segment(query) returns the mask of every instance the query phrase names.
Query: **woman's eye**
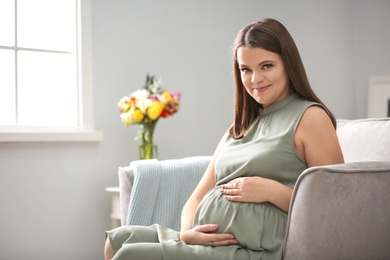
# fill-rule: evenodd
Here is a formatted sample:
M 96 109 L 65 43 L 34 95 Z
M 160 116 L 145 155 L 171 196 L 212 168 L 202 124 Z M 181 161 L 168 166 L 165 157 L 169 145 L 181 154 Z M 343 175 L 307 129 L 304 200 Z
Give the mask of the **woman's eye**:
M 264 64 L 262 68 L 264 69 L 268 69 L 273 67 L 273 65 L 271 64 Z
M 241 73 L 242 72 L 246 72 L 251 71 L 247 68 L 240 68 Z

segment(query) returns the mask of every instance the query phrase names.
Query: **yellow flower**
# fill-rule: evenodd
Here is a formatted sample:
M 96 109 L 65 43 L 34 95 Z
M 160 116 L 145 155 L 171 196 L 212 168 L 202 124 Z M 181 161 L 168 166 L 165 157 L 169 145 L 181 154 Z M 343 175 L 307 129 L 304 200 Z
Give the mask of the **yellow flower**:
M 171 96 L 169 91 L 166 91 L 162 94 L 164 99 L 165 99 L 166 103 L 169 103 L 171 100 Z
M 154 100 L 148 109 L 147 112 L 148 117 L 152 120 L 156 120 L 160 115 L 163 110 L 164 107 L 162 103 L 155 101 Z
M 136 109 L 132 114 L 132 121 L 135 121 L 137 123 L 141 122 L 144 118 L 144 114 L 138 109 Z

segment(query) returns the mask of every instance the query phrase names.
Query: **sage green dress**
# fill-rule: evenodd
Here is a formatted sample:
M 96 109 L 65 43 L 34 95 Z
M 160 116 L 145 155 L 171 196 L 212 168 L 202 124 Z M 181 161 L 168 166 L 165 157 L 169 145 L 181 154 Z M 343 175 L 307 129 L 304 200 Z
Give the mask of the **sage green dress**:
M 297 126 L 303 114 L 308 107 L 319 104 L 302 99 L 296 93 L 260 111 L 261 116 L 255 121 L 242 139 L 234 140 L 226 133 L 220 143 L 221 148 L 215 164 L 215 175 L 217 182 L 216 186 L 205 195 L 199 206 L 194 219 L 194 226 L 205 224 L 218 224 L 217 233 L 232 233 L 238 241 L 239 245 L 213 247 L 188 245 L 179 240 L 179 233 L 156 224 L 148 227 L 136 226 L 121 227 L 107 232 L 116 253 L 114 259 L 154 259 L 177 260 L 189 259 L 210 260 L 238 260 L 245 259 L 281 260 L 287 220 L 287 213 L 270 203 L 255 203 L 233 202 L 226 200 L 220 191 L 220 186 L 238 177 L 259 176 L 275 180 L 292 188 L 301 172 L 307 168 L 305 161 L 297 154 L 294 145 L 294 137 Z

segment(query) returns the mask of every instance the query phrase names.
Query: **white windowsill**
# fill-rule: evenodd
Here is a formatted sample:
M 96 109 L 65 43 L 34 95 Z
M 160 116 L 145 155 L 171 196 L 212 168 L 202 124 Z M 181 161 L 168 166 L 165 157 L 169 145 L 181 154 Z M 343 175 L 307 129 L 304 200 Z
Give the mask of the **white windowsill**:
M 0 142 L 99 142 L 103 140 L 103 133 L 98 131 L 76 131 L 74 132 L 0 132 Z

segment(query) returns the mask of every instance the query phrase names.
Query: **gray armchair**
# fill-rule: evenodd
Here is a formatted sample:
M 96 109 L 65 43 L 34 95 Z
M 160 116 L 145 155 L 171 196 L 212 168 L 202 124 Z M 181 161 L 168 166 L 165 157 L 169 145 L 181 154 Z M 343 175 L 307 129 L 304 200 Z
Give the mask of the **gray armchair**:
M 375 118 L 358 120 L 338 120 L 338 128 L 337 132 L 344 155 L 345 164 L 309 168 L 302 173 L 295 186 L 291 203 L 285 242 L 284 259 L 288 260 L 323 259 L 390 259 L 390 118 L 373 119 Z M 122 219 L 122 225 L 136 224 L 145 225 L 156 223 L 178 230 L 181 208 L 204 172 L 211 157 L 202 156 L 163 161 L 153 160 L 132 162 L 129 166 L 119 168 L 119 177 Z M 168 185 L 169 195 L 164 190 L 163 185 Z

